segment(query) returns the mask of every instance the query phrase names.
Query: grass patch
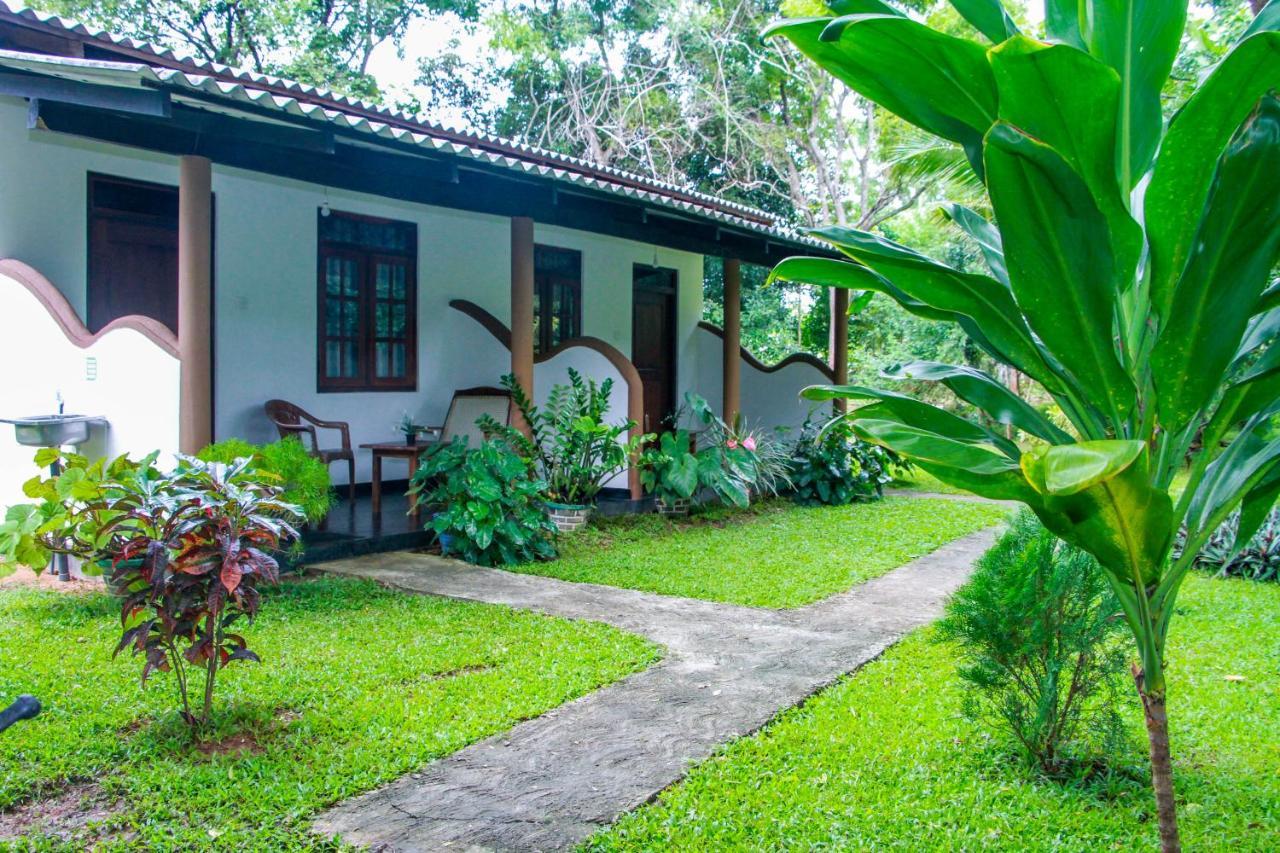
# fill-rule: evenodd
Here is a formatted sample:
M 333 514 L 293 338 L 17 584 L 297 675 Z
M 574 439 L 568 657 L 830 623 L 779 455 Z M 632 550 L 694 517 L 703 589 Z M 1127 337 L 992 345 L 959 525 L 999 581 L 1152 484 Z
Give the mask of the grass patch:
M 328 804 L 364 791 L 654 662 L 659 650 L 645 640 L 601 624 L 573 622 L 500 607 L 391 592 L 368 582 L 327 578 L 270 587 L 261 615 L 247 633 L 264 664 L 229 667 L 219 680 L 216 727 L 203 744 L 193 743 L 172 711 L 177 700 L 164 674 L 140 691 L 137 660 L 109 658 L 120 630 L 116 603 L 103 594 L 65 595 L 30 588 L 0 591 L 0 698 L 30 691 L 45 703 L 45 713 L 0 735 L 0 812 L 22 803 L 55 798 L 67 786 L 93 779 L 118 807 L 97 833 L 104 846 L 155 849 L 285 850 L 316 847 L 321 842 L 306 832 L 311 816 Z M 83 849 L 91 845 L 82 837 L 74 840 L 28 839 L 35 848 Z
M 919 467 L 915 467 L 906 476 L 894 479 L 887 488 L 941 494 L 969 495 L 969 492 L 941 481 L 930 473 Z
M 760 734 L 731 744 L 654 803 L 628 815 L 585 845 L 595 851 L 674 849 L 1151 850 L 1158 846 L 1154 807 L 1146 776 L 1145 742 L 1136 696 L 1124 707 L 1133 737 L 1114 774 L 1097 782 L 1061 785 L 1034 779 L 960 712 L 960 688 L 950 647 L 933 643 L 927 630 L 913 635 L 856 674 L 778 719 Z M 1188 850 L 1274 850 L 1280 827 L 1280 661 L 1280 589 L 1268 585 L 1190 577 L 1183 590 L 1169 654 L 1171 732 L 1184 843 Z
M 562 556 L 555 561 L 511 567 L 515 571 L 672 595 L 762 607 L 797 607 L 842 591 L 929 552 L 958 537 L 996 523 L 1008 513 L 1006 508 L 981 503 L 888 497 L 882 501 L 837 507 L 800 507 L 783 500 L 768 502 L 741 513 L 715 509 L 684 522 L 673 522 L 656 515 L 610 519 L 562 540 Z

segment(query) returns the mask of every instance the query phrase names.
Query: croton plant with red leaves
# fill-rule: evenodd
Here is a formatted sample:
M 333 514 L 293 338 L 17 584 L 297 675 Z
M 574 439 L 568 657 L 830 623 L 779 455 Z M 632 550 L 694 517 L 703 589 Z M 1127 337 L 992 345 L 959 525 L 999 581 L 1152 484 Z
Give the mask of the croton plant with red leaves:
M 227 464 L 182 457 L 172 472 L 159 471 L 153 455 L 137 463 L 125 458 L 91 463 L 77 454 L 59 453 L 62 472 L 47 479 L 35 478 L 26 485 L 27 494 L 42 501 L 11 509 L 7 518 L 9 541 L 0 547 L 37 570 L 45 564 L 50 553 L 69 553 L 106 572 L 109 587 L 121 598 L 122 635 L 114 653 L 128 650 L 143 657 L 142 684 L 156 671 L 173 673 L 185 722 L 197 727 L 209 722 L 218 672 L 233 661 L 259 661 L 242 635 L 231 630 L 239 620 L 251 622 L 261 605 L 257 581 L 277 582 L 280 568 L 275 553 L 299 535 L 294 526 L 302 517 L 299 508 L 280 500 L 281 488 L 261 480 L 246 459 Z M 191 677 L 202 673 L 204 684 L 197 711 L 193 710 Z

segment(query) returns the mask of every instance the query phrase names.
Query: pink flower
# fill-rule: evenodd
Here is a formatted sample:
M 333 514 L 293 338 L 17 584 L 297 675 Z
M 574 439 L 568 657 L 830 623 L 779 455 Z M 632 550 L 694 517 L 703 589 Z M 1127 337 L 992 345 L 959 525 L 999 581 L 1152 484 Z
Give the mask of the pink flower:
M 736 439 L 731 438 L 726 441 L 726 447 L 731 450 L 737 448 L 738 444 Z
M 743 442 L 743 446 L 746 450 L 751 451 L 755 451 L 757 446 L 755 440 L 753 436 L 748 436 Z

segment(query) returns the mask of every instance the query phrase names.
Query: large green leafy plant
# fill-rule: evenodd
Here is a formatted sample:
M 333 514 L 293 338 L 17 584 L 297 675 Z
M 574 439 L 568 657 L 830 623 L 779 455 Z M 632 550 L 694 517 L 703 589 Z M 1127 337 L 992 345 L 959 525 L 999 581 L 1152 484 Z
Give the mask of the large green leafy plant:
M 1051 0 L 1045 6 L 1046 41 L 1022 34 L 996 0 L 952 0 L 988 44 L 940 33 L 877 0 L 834 0 L 829 17 L 784 20 L 771 29 L 860 94 L 918 127 L 959 145 L 988 192 L 994 223 L 967 208 L 951 207 L 954 222 L 978 242 L 990 274 L 965 273 L 873 234 L 834 226 L 814 231 L 849 259 L 795 258 L 778 265 L 772 277 L 882 293 L 918 316 L 957 323 L 987 354 L 1038 382 L 1064 412 L 1071 429 L 1060 429 L 990 376 L 970 368 L 930 363 L 905 366 L 901 377 L 936 382 L 1018 434 L 1015 442 L 995 430 L 888 389 L 831 386 L 807 391 L 812 399 L 843 398 L 863 403 L 849 415 L 858 436 L 898 451 L 944 481 L 988 497 L 1022 501 L 1059 537 L 1093 554 L 1105 569 L 1139 648 L 1135 679 L 1145 709 L 1162 846 L 1179 849 L 1168 739 L 1164 650 L 1178 590 L 1201 544 L 1235 508 L 1242 507 L 1239 541 L 1248 541 L 1280 492 L 1280 443 L 1266 426 L 1280 408 L 1280 288 L 1267 282 L 1280 246 L 1280 34 L 1266 30 L 1277 17 L 1261 18 L 1198 85 L 1165 126 L 1160 96 L 1182 40 L 1187 4 L 1176 0 Z M 1177 499 L 1169 490 L 1175 472 L 1190 462 L 1189 485 Z M 1188 544 L 1178 559 L 1169 560 L 1175 533 L 1185 521 Z
M 625 470 L 649 436 L 627 436 L 635 423 L 629 421 L 613 424 L 605 423 L 613 385 L 612 378 L 599 383 L 568 368 L 569 383 L 553 386 L 543 407 L 536 406 L 511 374 L 501 380 L 530 430 L 529 436 L 514 427 L 499 424 L 489 416 L 483 416 L 479 423 L 487 436 L 500 436 L 535 466 L 546 485 L 546 496 L 553 501 L 569 505 L 591 505 L 607 481 Z
M 453 554 L 475 565 L 498 566 L 556 558 L 556 529 L 542 502 L 546 483 L 536 476 L 529 461 L 521 457 L 504 440 L 488 440 L 475 448 L 469 447 L 465 436 L 435 447 L 425 453 L 411 480 L 410 493 L 416 504 L 432 514 L 426 528 L 435 534 L 445 554 Z

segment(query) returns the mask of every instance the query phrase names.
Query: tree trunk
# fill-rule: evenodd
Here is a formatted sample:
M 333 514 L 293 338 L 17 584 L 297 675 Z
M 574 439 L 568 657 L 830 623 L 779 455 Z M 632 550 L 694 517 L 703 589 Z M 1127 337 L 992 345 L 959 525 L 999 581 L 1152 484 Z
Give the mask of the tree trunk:
M 1166 701 L 1163 691 L 1149 694 L 1145 689 L 1142 670 L 1135 668 L 1134 677 L 1143 704 L 1145 721 L 1149 738 L 1152 779 L 1157 806 L 1160 840 L 1162 853 L 1180 853 L 1181 847 L 1177 825 L 1176 806 L 1173 784 Z

